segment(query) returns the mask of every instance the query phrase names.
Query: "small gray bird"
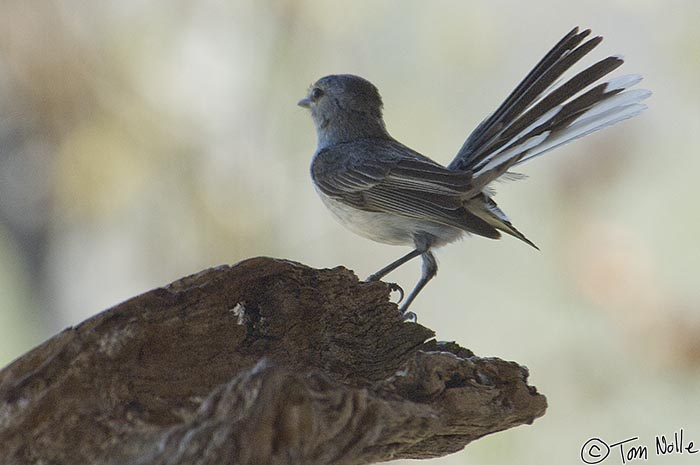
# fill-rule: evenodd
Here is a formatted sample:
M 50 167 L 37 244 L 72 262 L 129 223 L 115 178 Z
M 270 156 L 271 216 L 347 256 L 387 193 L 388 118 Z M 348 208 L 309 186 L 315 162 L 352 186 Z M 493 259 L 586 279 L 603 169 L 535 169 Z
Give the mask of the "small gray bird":
M 618 122 L 636 116 L 647 107 L 641 102 L 652 93 L 642 89 L 627 90 L 642 80 L 640 75 L 627 75 L 603 82 L 599 80 L 624 63 L 620 56 L 610 56 L 592 65 L 560 84 L 560 77 L 601 42 L 602 36 L 584 40 L 591 32 L 574 28 L 553 47 L 498 108 L 473 131 L 447 168 L 399 142 L 387 133 L 382 114 L 382 100 L 376 87 L 365 79 L 352 75 L 331 75 L 319 79 L 298 104 L 309 109 L 316 127 L 318 146 L 311 165 L 312 180 L 323 202 L 342 224 L 357 234 L 382 243 L 412 246 L 414 250 L 368 277 L 369 281 L 378 280 L 415 257 L 423 256 L 422 276 L 401 307 L 405 319 L 415 318 L 415 314 L 407 310 L 423 287 L 436 275 L 438 265 L 431 249 L 448 244 L 470 233 L 498 240 L 502 231 L 538 248 L 517 229 L 491 197 L 490 184 L 516 166 L 559 146 Z

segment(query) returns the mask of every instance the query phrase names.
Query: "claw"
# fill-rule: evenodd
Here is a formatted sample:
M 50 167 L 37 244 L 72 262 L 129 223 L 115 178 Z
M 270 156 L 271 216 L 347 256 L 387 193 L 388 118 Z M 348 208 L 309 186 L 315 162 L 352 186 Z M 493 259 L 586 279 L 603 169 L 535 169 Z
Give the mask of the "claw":
M 390 290 L 399 292 L 400 296 L 396 303 L 399 304 L 403 299 L 405 295 L 404 291 L 401 286 L 395 283 L 386 283 Z
M 406 321 L 412 321 L 413 323 L 417 323 L 417 315 L 413 312 L 406 312 L 404 313 L 403 314 L 403 320 Z

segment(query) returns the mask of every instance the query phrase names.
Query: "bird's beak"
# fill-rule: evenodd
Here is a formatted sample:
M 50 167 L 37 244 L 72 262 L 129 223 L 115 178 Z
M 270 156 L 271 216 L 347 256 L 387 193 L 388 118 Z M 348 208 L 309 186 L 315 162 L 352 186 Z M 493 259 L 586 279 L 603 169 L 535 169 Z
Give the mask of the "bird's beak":
M 301 99 L 297 104 L 302 107 L 307 108 L 309 108 L 311 103 L 311 101 L 308 97 L 304 97 L 306 98 Z

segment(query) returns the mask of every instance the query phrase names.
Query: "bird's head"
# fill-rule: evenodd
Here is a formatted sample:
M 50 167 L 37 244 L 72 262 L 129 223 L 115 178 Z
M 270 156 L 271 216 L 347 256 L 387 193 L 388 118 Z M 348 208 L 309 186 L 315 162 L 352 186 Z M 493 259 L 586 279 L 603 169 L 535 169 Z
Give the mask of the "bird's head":
M 325 76 L 309 87 L 306 97 L 299 101 L 298 105 L 310 110 L 319 138 L 319 145 L 325 145 L 344 142 L 361 138 L 383 136 L 386 132 L 382 116 L 382 99 L 376 87 L 365 79 L 358 76 L 347 74 Z

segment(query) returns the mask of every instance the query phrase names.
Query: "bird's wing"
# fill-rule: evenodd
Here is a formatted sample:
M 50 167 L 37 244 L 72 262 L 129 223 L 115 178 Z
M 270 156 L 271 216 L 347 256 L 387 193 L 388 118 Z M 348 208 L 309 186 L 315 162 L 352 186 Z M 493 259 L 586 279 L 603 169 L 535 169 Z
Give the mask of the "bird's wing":
M 323 149 L 316 154 L 311 168 L 312 176 L 319 190 L 324 194 L 360 210 L 389 213 L 409 218 L 428 220 L 457 227 L 486 237 L 499 238 L 499 233 L 491 226 L 465 209 L 463 205 L 464 195 L 472 189 L 471 174 L 463 171 L 450 170 L 417 153 L 393 140 L 375 139 L 364 139 Z
M 557 80 L 601 42 L 602 37 L 595 37 L 583 42 L 591 30 L 578 31 L 575 27 L 553 47 L 498 108 L 474 130 L 449 166 L 452 169 L 472 171 L 474 189 L 481 189 L 511 167 L 544 153 L 556 147 L 638 114 L 647 107 L 640 102 L 651 94 L 646 90 L 627 90 L 643 79 L 637 75 L 624 76 L 597 84 L 600 79 L 621 65 L 624 61 L 618 56 L 610 56 L 588 67 L 554 89 Z

